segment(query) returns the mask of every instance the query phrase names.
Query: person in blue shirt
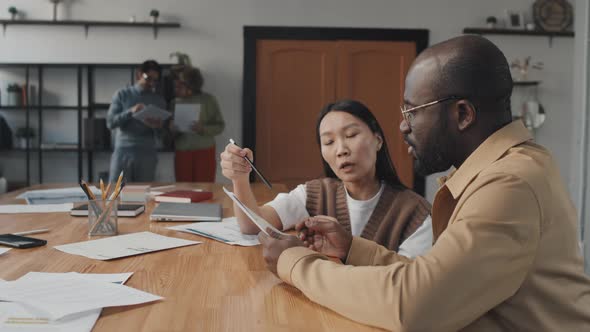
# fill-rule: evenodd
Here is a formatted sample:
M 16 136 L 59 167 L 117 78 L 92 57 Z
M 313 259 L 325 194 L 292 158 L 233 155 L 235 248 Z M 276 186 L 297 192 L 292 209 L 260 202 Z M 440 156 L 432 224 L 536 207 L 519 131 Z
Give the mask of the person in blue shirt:
M 148 118 L 144 122 L 134 118 L 133 114 L 143 109 L 150 104 L 166 110 L 166 102 L 163 97 L 154 91 L 161 77 L 161 66 L 155 61 L 149 60 L 140 65 L 137 71 L 136 83 L 132 86 L 121 89 L 114 94 L 107 116 L 107 127 L 112 130 L 116 129 L 114 151 L 111 160 L 109 175 L 109 182 L 115 182 L 123 169 L 128 182 L 150 182 L 154 180 L 157 161 L 156 137 L 163 126 L 162 121 Z

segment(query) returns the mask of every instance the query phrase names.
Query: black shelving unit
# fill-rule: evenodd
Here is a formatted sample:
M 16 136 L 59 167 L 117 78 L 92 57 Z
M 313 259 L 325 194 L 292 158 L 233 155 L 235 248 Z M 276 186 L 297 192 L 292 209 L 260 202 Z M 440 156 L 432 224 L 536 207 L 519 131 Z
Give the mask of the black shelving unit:
M 3 28 L 3 35 L 6 34 L 7 25 L 34 25 L 57 26 L 79 26 L 84 28 L 86 38 L 90 27 L 112 27 L 135 28 L 149 28 L 153 30 L 154 39 L 157 39 L 159 29 L 164 28 L 179 28 L 182 26 L 177 22 L 158 22 L 154 23 L 146 22 L 129 22 L 107 21 L 93 21 L 71 20 L 54 21 L 50 20 L 0 20 L 0 23 Z
M 0 68 L 24 68 L 25 74 L 25 91 L 29 91 L 33 71 L 37 72 L 37 100 L 35 105 L 29 105 L 29 94 L 25 94 L 24 106 L 6 106 L 0 105 L 0 111 L 25 111 L 25 128 L 31 128 L 31 114 L 37 114 L 37 145 L 33 147 L 32 138 L 26 138 L 26 147 L 2 151 L 2 153 L 25 153 L 26 185 L 31 186 L 31 157 L 36 154 L 38 161 L 38 177 L 39 183 L 43 183 L 43 154 L 48 153 L 77 153 L 77 179 L 83 178 L 84 158 L 86 158 L 87 168 L 87 179 L 89 183 L 93 181 L 94 153 L 112 153 L 112 148 L 88 148 L 83 145 L 84 135 L 82 128 L 84 119 L 93 119 L 98 110 L 108 110 L 110 104 L 104 103 L 96 103 L 95 96 L 95 71 L 101 69 L 115 69 L 130 70 L 130 84 L 134 84 L 135 78 L 135 70 L 139 64 L 135 63 L 90 64 L 63 63 L 0 63 Z M 58 68 L 75 69 L 77 105 L 43 105 L 44 82 L 43 77 L 44 71 L 49 68 Z M 61 147 L 57 145 L 53 147 L 43 147 L 43 134 L 44 112 L 71 111 L 76 112 L 77 120 L 77 141 L 76 146 Z M 87 104 L 83 103 L 83 90 L 84 74 L 86 74 L 87 98 Z M 163 77 L 173 64 L 161 64 L 163 71 Z M 159 152 L 171 152 L 173 149 L 160 149 Z M 169 102 L 170 96 L 165 97 Z M 159 87 L 164 90 L 163 86 Z

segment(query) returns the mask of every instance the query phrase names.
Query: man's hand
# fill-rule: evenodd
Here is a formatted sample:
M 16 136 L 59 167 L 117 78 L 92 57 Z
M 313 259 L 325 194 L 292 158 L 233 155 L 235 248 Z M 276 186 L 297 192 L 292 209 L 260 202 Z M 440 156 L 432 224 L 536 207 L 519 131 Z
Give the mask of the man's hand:
M 318 216 L 308 218 L 304 221 L 296 225 L 296 229 L 299 234 L 299 239 L 303 241 L 306 246 L 325 255 L 340 258 L 343 262 L 347 257 L 352 241 L 352 235 L 341 226 L 335 218 L 327 216 L 318 215 Z
M 140 111 L 145 108 L 145 105 L 143 103 L 139 103 L 135 105 L 129 110 L 133 113 L 137 113 L 136 112 Z
M 276 232 L 269 228 L 266 230 L 270 236 L 261 231 L 258 235 L 258 238 L 263 248 L 263 257 L 267 265 L 267 268 L 277 276 L 277 268 L 278 260 L 282 252 L 288 248 L 295 247 L 304 246 L 304 243 L 295 236 L 289 235 L 283 235 Z

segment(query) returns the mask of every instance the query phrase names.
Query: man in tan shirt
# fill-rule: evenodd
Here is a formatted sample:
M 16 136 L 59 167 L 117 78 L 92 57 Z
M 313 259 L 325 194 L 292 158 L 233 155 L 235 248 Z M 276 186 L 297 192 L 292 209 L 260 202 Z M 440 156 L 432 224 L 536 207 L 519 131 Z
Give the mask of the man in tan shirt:
M 590 280 L 584 273 L 578 242 L 576 213 L 555 163 L 547 150 L 533 142 L 530 134 L 520 121 L 511 122 L 510 100 L 512 84 L 508 63 L 500 50 L 485 38 L 474 36 L 461 36 L 433 46 L 421 53 L 410 68 L 406 80 L 401 130 L 416 161 L 416 169 L 425 174 L 443 171 L 453 166 L 457 169 L 447 177 L 443 177 L 433 205 L 432 216 L 435 243 L 430 252 L 414 259 L 407 258 L 365 239 L 350 236 L 330 217 L 311 218 L 298 227 L 305 242 L 294 236 L 259 235 L 268 267 L 286 282 L 296 287 L 312 300 L 356 321 L 396 331 L 590 331 Z M 346 265 L 329 260 L 327 255 L 340 258 Z

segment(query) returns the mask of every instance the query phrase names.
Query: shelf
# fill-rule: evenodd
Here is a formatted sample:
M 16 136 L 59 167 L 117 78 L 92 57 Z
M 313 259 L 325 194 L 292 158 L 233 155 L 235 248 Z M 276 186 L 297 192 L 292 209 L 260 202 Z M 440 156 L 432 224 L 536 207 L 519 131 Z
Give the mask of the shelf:
M 469 27 L 463 29 L 463 33 L 470 34 L 480 34 L 509 35 L 520 35 L 535 36 L 558 37 L 574 37 L 574 31 L 561 31 L 553 32 L 534 30 L 500 29 L 478 28 L 473 28 Z
M 3 27 L 3 35 L 5 35 L 7 26 L 10 25 L 41 25 L 48 26 L 46 25 L 61 26 L 79 26 L 84 27 L 86 38 L 88 35 L 88 31 L 90 27 L 115 27 L 138 28 L 153 28 L 154 39 L 157 39 L 158 29 L 163 28 L 180 28 L 180 23 L 174 22 L 160 22 L 156 23 L 144 22 L 129 22 L 107 21 L 92 21 L 70 20 L 53 21 L 51 20 L 0 20 L 0 23 Z
M 516 86 L 536 86 L 540 84 L 542 82 L 538 81 L 513 81 L 513 85 Z
M 36 148 L 29 148 L 29 152 L 40 152 L 38 151 L 47 152 L 78 152 L 78 148 L 40 148 L 42 149 Z M 82 148 L 81 152 L 105 152 L 112 153 L 114 149 L 92 149 Z M 24 148 L 15 148 L 11 149 L 0 150 L 0 151 L 5 153 L 10 152 L 25 152 L 28 150 Z M 158 149 L 157 152 L 173 152 L 176 150 L 170 149 Z
M 575 34 L 573 31 L 557 31 L 553 32 L 536 30 L 512 29 L 498 29 L 480 28 L 468 27 L 463 29 L 463 34 L 498 35 L 528 36 L 540 36 L 549 38 L 549 47 L 552 47 L 552 43 L 553 37 L 562 37 L 573 38 Z
M 89 108 L 86 106 L 79 107 L 77 106 L 68 106 L 50 105 L 44 106 L 34 105 L 30 105 L 29 108 L 31 110 L 36 111 L 40 108 L 43 110 L 76 110 L 80 109 L 82 110 L 86 110 Z M 0 111 L 4 110 L 8 111 L 13 110 L 20 110 L 24 111 L 28 107 L 24 106 L 0 106 Z

